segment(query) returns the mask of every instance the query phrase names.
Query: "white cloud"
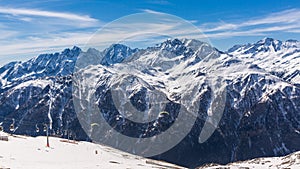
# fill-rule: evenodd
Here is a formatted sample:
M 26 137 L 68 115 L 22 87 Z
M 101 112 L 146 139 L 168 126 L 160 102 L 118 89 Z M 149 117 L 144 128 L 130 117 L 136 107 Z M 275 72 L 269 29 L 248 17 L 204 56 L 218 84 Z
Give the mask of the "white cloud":
M 18 33 L 17 31 L 6 30 L 4 28 L 3 31 L 0 27 L 0 33 L 1 37 L 0 35 L 0 40 L 6 40 L 19 34 Z
M 247 21 L 241 24 L 240 23 L 240 27 L 247 26 L 251 26 L 267 24 L 283 24 L 296 23 L 294 22 L 299 23 L 300 19 L 300 10 L 298 9 L 291 9 L 283 11 L 274 13 L 269 15 L 262 18 L 258 18 L 250 20 Z
M 8 8 L 0 7 L 0 19 L 5 22 L 0 22 L 0 45 L 2 50 L 0 56 L 0 65 L 11 60 L 22 60 L 28 56 L 32 57 L 38 55 L 39 53 L 59 51 L 67 47 L 71 47 L 75 45 L 83 45 L 87 42 L 89 38 L 94 32 L 96 28 L 100 27 L 102 23 L 98 20 L 87 15 L 82 15 L 74 13 L 59 12 L 34 9 Z
M 264 16 L 253 18 L 246 20 L 242 20 L 239 22 L 234 22 L 232 23 L 223 21 L 215 23 L 205 23 L 199 26 L 199 29 L 204 33 L 207 38 L 224 38 L 240 36 L 264 36 L 268 34 L 268 33 L 281 31 L 282 32 L 292 32 L 297 33 L 300 28 L 300 9 L 290 9 L 274 13 Z M 186 33 L 182 34 L 183 36 L 200 38 L 204 35 L 197 35 L 189 30 L 185 30 Z M 159 12 L 148 9 L 141 10 L 146 13 L 155 14 L 164 14 Z M 192 21 L 193 24 L 198 22 Z M 168 30 L 169 33 L 172 33 L 172 31 Z M 176 34 L 176 30 L 174 33 Z
M 64 49 L 73 47 L 74 45 L 78 46 L 83 47 L 85 44 L 93 34 L 95 32 L 79 32 L 75 33 L 66 33 L 54 34 L 50 34 L 46 37 L 40 37 L 42 38 L 34 37 L 27 37 L 23 39 L 19 39 L 11 40 L 6 44 L 0 39 L 1 48 L 0 61 L 0 65 L 2 65 L 12 61 L 18 61 L 22 60 L 23 61 L 36 56 L 43 53 L 49 53 L 62 51 Z
M 25 27 L 20 26 L 20 29 L 16 30 L 10 25 L 4 25 L 7 23 L 1 23 L 0 28 L 0 33 L 4 36 L 0 38 L 0 44 L 2 48 L 1 55 L 2 58 L 10 56 L 34 56 L 40 53 L 59 51 L 67 47 L 77 46 L 84 47 L 85 43 L 89 42 L 90 47 L 106 47 L 111 44 L 131 37 L 146 36 L 150 34 L 165 35 L 178 38 L 191 38 L 210 41 L 206 38 L 219 39 L 231 37 L 264 36 L 271 32 L 287 32 L 300 33 L 300 10 L 294 9 L 271 14 L 266 16 L 232 23 L 228 22 L 208 23 L 200 25 L 198 28 L 193 25 L 196 22 L 183 21 L 177 21 L 178 17 L 170 15 L 165 16 L 163 13 L 147 9 L 141 10 L 147 14 L 134 17 L 131 15 L 131 19 L 122 18 L 112 22 L 108 28 L 102 28 L 101 32 L 94 35 L 95 25 L 100 27 L 99 21 L 88 16 L 76 14 L 55 12 L 26 9 L 22 9 L 6 10 L 0 7 L 0 13 L 6 14 L 32 24 L 34 34 L 29 34 L 30 29 Z M 42 21 L 37 20 L 35 17 L 41 17 Z M 84 30 L 73 30 L 78 28 L 84 28 Z M 20 25 L 20 20 L 15 22 Z M 201 34 L 201 29 L 205 33 Z M 160 17 L 152 17 L 156 15 Z M 135 38 L 138 40 L 142 38 Z
M 204 27 L 204 25 L 199 28 L 203 30 L 201 31 L 208 32 L 222 31 L 227 30 L 233 30 L 238 28 L 239 27 L 235 24 L 228 23 L 222 22 L 223 23 L 209 25 L 207 24 L 206 23 Z M 206 28 L 206 26 L 210 26 L 212 28 Z
M 239 36 L 248 36 L 263 35 L 267 33 L 279 31 L 284 32 L 292 32 L 297 33 L 297 31 L 291 31 L 293 30 L 300 29 L 300 9 L 290 9 L 283 11 L 274 13 L 261 17 L 251 19 L 244 21 L 233 23 L 224 22 L 204 24 L 200 25 L 200 27 L 207 36 L 213 38 L 221 38 Z
M 154 14 L 165 14 L 165 13 L 153 10 L 149 9 L 141 9 L 140 11 L 147 13 Z
M 0 7 L 0 13 L 4 14 L 30 16 L 48 17 L 57 18 L 63 19 L 76 21 L 91 22 L 97 22 L 98 20 L 86 15 L 81 15 L 70 13 L 56 12 L 39 10 L 35 9 L 26 9 L 10 8 L 6 8 Z
M 1 53 L 2 57 L 7 56 L 13 56 L 20 55 L 33 56 L 50 50 L 53 51 L 59 51 L 67 47 L 71 47 L 74 45 L 84 47 L 87 42 L 89 47 L 95 47 L 101 50 L 102 49 L 113 43 L 117 43 L 125 39 L 134 37 L 137 39 L 144 36 L 147 38 L 151 35 L 162 37 L 166 38 L 166 37 L 170 36 L 174 38 L 205 38 L 195 26 L 189 22 L 182 20 L 175 16 L 149 11 L 146 13 L 128 16 L 109 23 L 107 26 L 101 27 L 100 31 L 94 34 L 94 30 L 90 29 L 81 31 L 58 31 L 58 33 L 54 31 L 47 32 L 43 29 L 37 34 L 10 40 L 8 44 L 4 44 L 4 41 L 0 41 L 0 45 L 2 42 L 2 49 Z M 153 39 L 148 41 L 155 43 Z M 138 42 L 132 42 L 136 44 L 141 44 Z M 49 31 L 48 24 L 47 27 L 47 31 Z M 39 25 L 34 26 L 39 28 Z
M 300 33 L 300 29 L 294 29 L 290 30 L 286 31 L 286 32 L 293 33 Z
M 21 17 L 17 19 L 20 19 L 18 20 L 29 22 L 33 20 L 32 18 L 28 17 Z
M 200 29 L 199 29 L 189 21 L 184 20 L 176 16 L 166 14 L 150 10 L 143 10 L 147 13 L 142 13 L 130 15 L 109 23 L 107 27 L 103 27 L 100 32 L 97 33 L 90 39 L 89 44 L 92 47 L 101 47 L 106 46 L 113 43 L 117 43 L 120 41 L 125 41 L 133 37 L 136 39 L 145 39 L 150 38 L 148 43 L 142 45 L 138 42 L 136 42 L 136 46 L 131 47 L 147 47 L 146 45 L 150 44 L 155 45 L 157 38 L 161 36 L 160 40 L 166 40 L 167 37 L 174 38 L 190 38 L 202 40 L 207 42 L 208 40 L 202 33 Z M 147 40 L 143 40 L 143 44 L 144 42 Z M 134 45 L 134 42 L 130 43 Z

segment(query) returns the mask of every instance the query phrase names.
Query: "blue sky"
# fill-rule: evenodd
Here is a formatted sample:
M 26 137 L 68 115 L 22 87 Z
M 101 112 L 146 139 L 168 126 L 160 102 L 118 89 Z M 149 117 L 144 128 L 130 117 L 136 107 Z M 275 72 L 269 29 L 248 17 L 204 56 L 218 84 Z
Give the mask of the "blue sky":
M 203 1 L 199 0 L 183 1 L 159 0 L 121 0 L 117 1 L 107 0 L 36 0 L 27 1 L 25 0 L 0 0 L 0 43 L 1 47 L 0 62 L 1 65 L 13 60 L 25 60 L 34 56 L 40 53 L 59 51 L 67 47 L 77 46 L 82 47 L 98 29 L 111 22 L 117 19 L 131 14 L 143 12 L 148 13 L 165 13 L 177 16 L 192 23 L 204 33 L 212 44 L 214 46 L 221 50 L 226 50 L 235 44 L 242 44 L 250 42 L 255 42 L 265 37 L 271 37 L 282 40 L 293 39 L 300 40 L 300 0 L 279 1 L 270 0 L 258 1 L 239 1 L 211 0 Z M 168 31 L 175 28 L 171 25 L 164 30 Z

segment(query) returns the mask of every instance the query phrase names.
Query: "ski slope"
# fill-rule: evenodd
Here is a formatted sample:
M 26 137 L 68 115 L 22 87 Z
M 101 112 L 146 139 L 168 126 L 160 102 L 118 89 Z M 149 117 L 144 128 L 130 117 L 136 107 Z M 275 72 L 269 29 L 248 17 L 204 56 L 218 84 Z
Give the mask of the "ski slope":
M 122 169 L 129 168 L 133 169 L 146 168 L 174 168 L 179 169 L 184 168 L 169 163 L 148 159 L 130 154 L 105 146 L 88 142 L 79 142 L 69 141 L 65 139 L 50 137 L 50 147 L 46 147 L 46 137 L 42 136 L 38 137 L 29 137 L 16 135 L 12 136 L 2 132 L 0 132 L 0 136 L 8 136 L 8 141 L 0 141 L 0 168 L 23 169 L 65 169 L 113 169 Z

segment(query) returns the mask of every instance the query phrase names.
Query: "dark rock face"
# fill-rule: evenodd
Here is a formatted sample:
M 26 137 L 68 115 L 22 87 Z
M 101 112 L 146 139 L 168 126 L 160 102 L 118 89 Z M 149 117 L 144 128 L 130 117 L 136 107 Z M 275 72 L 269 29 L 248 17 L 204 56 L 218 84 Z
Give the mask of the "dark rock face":
M 138 51 L 137 49 L 132 49 L 124 45 L 118 44 L 113 44 L 108 48 L 103 51 L 103 58 L 100 63 L 107 66 L 112 65 L 116 63 L 120 63 L 121 62 L 129 56 Z
M 111 127 L 121 133 L 127 136 L 131 137 L 140 138 L 138 137 L 145 138 L 151 137 L 161 133 L 168 129 L 174 122 L 179 112 L 180 105 L 172 102 L 167 103 L 164 111 L 171 113 L 167 114 L 161 115 L 155 120 L 151 121 L 147 123 L 138 123 L 127 119 L 121 115 L 115 107 L 113 99 L 111 95 L 111 91 L 107 90 L 104 92 L 97 92 L 96 95 L 99 101 L 99 105 L 98 105 L 102 115 Z M 139 103 L 138 99 L 144 99 L 143 94 L 147 89 L 143 88 L 142 89 L 130 98 L 129 98 L 131 102 L 134 102 L 133 106 L 134 106 L 138 109 L 145 109 L 147 103 L 141 104 Z
M 237 161 L 255 158 L 255 157 L 278 156 L 285 155 L 292 152 L 299 151 L 299 141 L 300 137 L 299 130 L 299 113 L 300 109 L 299 104 L 300 99 L 299 95 L 300 89 L 291 85 L 281 90 L 275 89 L 273 92 L 266 95 L 260 89 L 263 85 L 267 85 L 262 79 L 265 77 L 260 77 L 244 84 L 243 88 L 247 88 L 250 83 L 258 83 L 262 86 L 257 88 L 247 90 L 246 96 L 240 96 L 240 92 L 234 92 L 240 86 L 236 84 L 228 85 L 227 101 L 223 116 L 218 128 L 210 138 L 204 144 L 199 144 L 197 139 L 204 122 L 205 118 L 199 118 L 196 122 L 194 127 L 189 135 L 178 145 L 169 151 L 157 157 L 176 163 L 181 162 L 180 164 L 193 168 L 208 163 L 220 163 L 225 164 L 233 161 Z M 238 107 L 234 106 L 234 98 L 242 98 L 239 102 Z M 205 110 L 199 111 L 200 117 L 206 114 Z M 207 98 L 201 101 L 201 105 L 205 105 Z M 289 94 L 291 90 L 295 90 L 293 96 Z M 187 157 L 185 154 L 189 154 Z
M 197 100 L 200 106 L 196 113 L 198 117 L 190 133 L 177 145 L 168 151 L 152 158 L 164 160 L 190 167 L 196 167 L 206 163 L 220 163 L 224 164 L 229 162 L 265 156 L 276 156 L 283 155 L 300 150 L 300 87 L 288 80 L 288 76 L 273 76 L 271 72 L 263 71 L 259 64 L 254 67 L 245 68 L 247 73 L 237 72 L 226 80 L 226 100 L 224 112 L 218 127 L 211 137 L 205 142 L 201 144 L 197 141 L 207 117 L 212 98 L 211 89 L 205 81 L 200 85 L 194 81 L 199 93 Z M 9 132 L 9 126 L 15 119 L 15 128 L 14 133 L 36 136 L 45 134 L 42 124 L 52 122 L 51 134 L 63 137 L 71 136 L 80 140 L 90 140 L 82 129 L 74 109 L 72 92 L 73 74 L 75 63 L 81 52 L 79 48 L 75 47 L 71 49 L 67 49 L 61 53 L 42 55 L 23 63 L 15 62 L 10 63 L 0 68 L 1 79 L 0 112 L 0 124 Z M 149 137 L 162 133 L 172 125 L 176 119 L 181 105 L 170 98 L 165 109 L 167 114 L 159 115 L 157 119 L 146 124 L 133 122 L 121 116 L 114 104 L 109 85 L 114 74 L 106 70 L 103 74 L 98 74 L 99 78 L 96 93 L 97 103 L 100 111 L 97 115 L 102 115 L 112 128 L 123 134 L 133 137 Z M 201 51 L 196 48 L 197 44 L 203 44 L 194 42 L 192 47 L 188 46 L 185 41 L 175 40 L 169 40 L 156 47 L 147 48 L 142 51 L 134 50 L 122 45 L 115 45 L 104 51 L 105 55 L 101 55 L 99 63 L 102 63 L 101 70 L 115 63 L 130 62 L 130 56 L 136 57 L 132 60 L 137 60 L 137 55 L 159 51 L 163 51 L 167 58 L 173 59 L 180 55 L 184 56 L 182 60 L 187 62 L 187 66 L 195 66 L 203 58 L 198 56 Z M 156 85 L 147 86 L 139 80 L 137 84 L 143 86 L 133 91 L 128 99 L 137 110 L 144 111 L 148 108 L 146 94 L 159 85 L 162 90 L 165 84 L 161 81 Z M 275 43 L 273 39 L 266 39 L 253 46 L 249 46 L 248 52 L 254 52 L 268 50 L 270 45 L 277 50 L 281 50 L 282 43 Z M 246 64 L 239 58 L 229 58 L 232 56 L 225 56 L 229 59 L 219 63 L 219 66 L 227 70 L 233 66 Z M 154 77 L 160 70 L 143 68 L 141 72 L 145 75 Z M 201 68 L 190 71 L 195 74 L 195 78 L 205 78 L 207 73 Z M 238 51 L 241 45 L 229 50 Z M 162 68 L 168 70 L 174 63 Z M 214 51 L 206 47 L 204 51 Z M 299 69 L 291 79 L 297 76 Z M 36 126 L 41 130 L 36 133 Z M 177 65 L 181 61 L 175 60 Z M 169 71 L 164 74 L 169 76 Z

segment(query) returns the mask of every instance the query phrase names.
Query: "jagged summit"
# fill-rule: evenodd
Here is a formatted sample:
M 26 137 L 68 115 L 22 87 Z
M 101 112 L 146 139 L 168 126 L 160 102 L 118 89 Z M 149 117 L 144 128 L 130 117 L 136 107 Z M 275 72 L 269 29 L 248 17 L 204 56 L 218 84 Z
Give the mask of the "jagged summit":
M 52 76 L 64 76 L 69 75 L 73 73 L 74 66 L 78 56 L 83 51 L 78 47 L 75 46 L 71 49 L 67 48 L 60 53 L 56 52 L 51 54 L 41 54 L 27 61 L 23 62 L 12 62 L 5 65 L 0 69 L 0 76 L 2 77 L 0 82 L 0 86 L 5 87 L 3 86 L 11 87 L 18 84 L 20 81 L 25 81 L 40 78 Z
M 77 53 L 82 51 L 81 48 L 77 47 L 79 46 L 74 46 L 70 49 L 71 48 L 66 48 L 65 51 L 64 49 L 62 53 L 65 54 L 67 54 L 71 52 L 72 53 Z
M 242 52 L 245 54 L 263 52 L 275 52 L 286 49 L 294 48 L 298 48 L 300 47 L 300 43 L 296 40 L 292 40 L 282 41 L 267 37 L 263 39 L 258 41 L 255 43 L 250 43 L 243 45 L 236 45 L 226 51 L 229 53 L 238 52 Z
M 255 43 L 260 44 L 271 45 L 273 43 L 282 43 L 280 44 L 288 42 L 291 43 L 297 43 L 300 41 L 293 39 L 289 39 L 285 41 L 283 41 L 276 39 L 268 37 L 266 37 L 262 39 Z
M 130 56 L 134 53 L 138 51 L 138 49 L 132 49 L 129 47 L 125 45 L 121 44 L 113 44 L 102 52 L 103 54 L 103 58 L 101 62 L 100 63 L 104 65 L 113 65 L 113 64 L 122 62 L 125 59 Z
M 286 42 L 297 43 L 300 41 L 292 39 L 287 39 L 289 40 L 286 40 Z
M 204 44 L 208 45 L 207 43 L 194 39 L 189 39 L 185 38 L 181 39 L 173 38 L 175 39 L 168 39 L 165 41 L 157 45 L 158 48 L 165 49 L 167 50 L 171 48 L 179 49 L 183 47 L 183 46 L 189 48 L 191 48 L 195 50 L 195 49 L 200 48 L 198 47 Z
M 161 43 L 154 46 L 151 46 L 144 49 L 139 49 L 137 48 L 133 49 L 123 44 L 114 44 L 110 46 L 102 51 L 99 51 L 95 49 L 88 49 L 87 52 L 83 52 L 79 59 L 78 65 L 79 69 L 88 65 L 94 65 L 99 64 L 107 66 L 111 66 L 115 64 L 122 63 L 126 62 L 127 63 L 135 61 L 140 61 L 152 65 L 165 63 L 169 65 L 172 61 L 175 65 L 179 63 L 179 61 L 184 61 L 190 59 L 191 64 L 197 63 L 211 53 L 216 53 L 212 55 L 216 55 L 220 52 L 206 43 L 198 40 L 192 39 L 178 39 L 168 39 Z
M 279 41 L 274 39 L 275 38 L 266 37 L 264 38 L 263 39 L 258 41 L 257 43 L 268 44 L 269 44 L 275 41 Z
M 293 83 L 299 83 L 300 75 L 299 71 L 300 61 L 300 43 L 296 40 L 292 40 L 282 41 L 271 38 L 265 38 L 255 43 L 243 45 L 237 45 L 226 51 L 233 56 L 237 57 L 242 60 L 246 62 L 250 62 L 259 66 L 264 69 L 268 72 L 286 80 Z

